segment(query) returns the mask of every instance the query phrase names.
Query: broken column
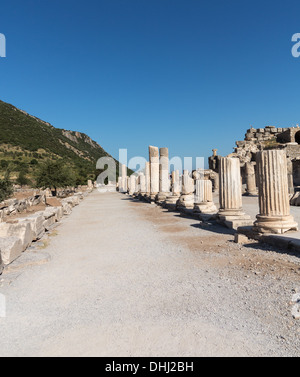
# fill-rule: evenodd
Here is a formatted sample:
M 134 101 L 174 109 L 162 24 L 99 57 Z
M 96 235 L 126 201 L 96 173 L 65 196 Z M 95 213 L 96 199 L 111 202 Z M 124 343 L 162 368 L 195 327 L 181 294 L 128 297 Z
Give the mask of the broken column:
M 170 194 L 170 189 L 169 168 L 169 155 L 168 148 L 160 148 L 160 152 L 159 179 L 159 192 L 155 200 L 159 203 L 163 203 Z
M 149 146 L 149 151 L 150 171 L 150 199 L 153 204 L 155 201 L 156 196 L 159 192 L 159 151 L 157 147 Z
M 287 159 L 285 151 L 281 150 L 267 150 L 258 153 L 257 156 L 258 181 L 259 193 L 259 202 L 260 212 L 254 225 L 255 230 L 262 233 L 270 233 L 282 234 L 290 230 L 298 230 L 298 225 L 294 220 L 290 213 L 290 208 L 288 186 Z
M 288 179 L 288 184 L 289 194 L 294 195 L 295 191 L 294 184 L 294 178 L 293 165 L 293 161 L 292 163 L 291 159 L 287 159 L 287 163 Z
M 139 194 L 142 198 L 143 197 L 146 195 L 146 179 L 144 173 L 140 173 L 139 178 Z
M 136 177 L 133 173 L 129 178 L 129 195 L 133 196 L 136 191 Z
M 119 177 L 118 180 L 118 190 L 119 192 L 123 192 L 122 185 L 123 182 L 122 177 Z
M 196 191 L 195 198 L 194 211 L 195 213 L 199 213 L 208 214 L 217 213 L 217 209 L 213 202 L 212 181 L 210 180 L 199 179 L 197 180 L 196 181 Z
M 253 223 L 248 215 L 243 212 L 242 205 L 242 188 L 241 183 L 240 160 L 236 158 L 223 157 L 219 159 L 220 165 L 220 187 L 219 191 L 220 207 L 218 214 L 218 221 L 229 228 L 236 229 L 241 226 L 253 225 Z
M 177 203 L 177 207 L 178 209 L 189 210 L 193 210 L 194 206 L 194 181 L 190 174 L 188 170 L 184 170 L 183 172 L 182 181 L 182 192 L 180 197 Z
M 122 175 L 122 183 L 121 192 L 126 193 L 128 191 L 127 178 L 127 168 L 125 164 L 122 164 L 122 171 L 121 169 Z
M 245 166 L 246 172 L 247 193 L 247 195 L 254 196 L 258 195 L 257 194 L 256 179 L 255 167 L 255 163 L 253 162 L 247 162 Z
M 150 183 L 150 162 L 146 162 L 145 167 L 145 176 L 146 188 L 146 192 L 145 196 L 144 196 L 146 200 L 150 200 Z
M 177 171 L 172 171 L 172 182 L 171 180 L 172 186 L 172 193 L 166 199 L 165 204 L 168 209 L 176 209 L 176 204 L 180 197 L 181 188 L 180 187 L 180 179 L 179 170 L 175 170 Z

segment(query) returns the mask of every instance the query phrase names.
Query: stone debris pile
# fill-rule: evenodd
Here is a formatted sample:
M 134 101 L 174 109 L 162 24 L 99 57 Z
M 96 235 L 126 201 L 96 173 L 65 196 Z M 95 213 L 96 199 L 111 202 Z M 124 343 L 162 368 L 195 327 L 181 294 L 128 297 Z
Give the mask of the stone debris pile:
M 34 242 L 41 240 L 45 233 L 51 231 L 62 218 L 71 214 L 74 207 L 79 205 L 83 198 L 94 188 L 90 187 L 84 192 L 79 192 L 67 198 L 61 199 L 45 197 L 45 195 L 40 195 L 35 197 L 35 203 L 39 204 L 43 203 L 48 206 L 43 210 L 27 216 L 15 218 L 9 218 L 0 223 L 0 274 L 2 273 L 4 268 L 10 264 L 16 259 L 21 256 L 24 251 Z M 12 205 L 19 205 L 18 201 L 12 199 L 12 200 L 4 204 L 14 203 Z M 30 198 L 28 202 L 32 203 L 33 202 Z

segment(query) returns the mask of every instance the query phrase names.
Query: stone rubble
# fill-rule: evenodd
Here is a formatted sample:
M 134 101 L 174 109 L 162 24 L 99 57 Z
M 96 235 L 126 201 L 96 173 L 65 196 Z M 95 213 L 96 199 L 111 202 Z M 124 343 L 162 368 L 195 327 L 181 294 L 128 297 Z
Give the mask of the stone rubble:
M 79 192 L 69 197 L 60 200 L 53 197 L 47 197 L 46 195 L 34 196 L 34 200 L 31 198 L 24 202 L 40 204 L 42 202 L 48 205 L 43 211 L 39 211 L 35 213 L 25 217 L 15 218 L 8 218 L 0 223 L 0 274 L 2 273 L 4 268 L 9 265 L 15 260 L 21 256 L 22 254 L 32 243 L 42 239 L 45 233 L 51 231 L 55 225 L 57 223 L 65 216 L 70 215 L 74 207 L 79 205 L 84 198 L 93 189 L 91 185 L 85 192 Z M 2 204 L 8 208 L 13 205 L 16 213 L 20 205 L 20 201 L 12 199 Z

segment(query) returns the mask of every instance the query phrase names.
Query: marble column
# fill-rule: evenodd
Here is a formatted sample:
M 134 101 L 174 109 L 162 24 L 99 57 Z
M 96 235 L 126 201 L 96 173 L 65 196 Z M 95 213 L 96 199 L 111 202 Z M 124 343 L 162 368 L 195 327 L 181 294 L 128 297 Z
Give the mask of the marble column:
M 282 234 L 290 230 L 298 230 L 298 225 L 294 220 L 290 213 L 290 208 L 288 186 L 287 161 L 286 154 L 284 150 L 267 150 L 258 153 L 257 156 L 258 181 L 259 193 L 259 204 L 260 212 L 254 225 L 255 230 L 262 233 L 269 233 Z
M 176 209 L 176 204 L 180 197 L 181 188 L 180 187 L 180 179 L 179 170 L 175 170 L 177 171 L 172 171 L 172 181 L 171 179 L 172 187 L 172 191 L 170 195 L 166 198 L 165 205 L 168 209 Z
M 170 189 L 169 168 L 169 155 L 168 148 L 160 148 L 160 155 L 159 176 L 159 192 L 155 200 L 159 203 L 163 203 L 170 194 Z
M 123 192 L 122 187 L 122 182 L 123 184 L 122 177 L 119 177 L 118 180 L 118 190 L 119 192 Z
M 182 192 L 177 204 L 178 209 L 185 209 L 192 210 L 194 207 L 194 181 L 190 174 L 188 170 L 184 170 L 183 172 L 182 179 Z
M 130 182 L 129 189 L 129 193 L 132 197 L 135 194 L 136 190 L 136 177 L 133 173 L 129 178 Z
M 294 183 L 293 168 L 293 161 L 292 163 L 291 159 L 287 159 L 287 164 L 288 178 L 288 182 L 289 194 L 294 195 L 295 193 Z
M 121 183 L 119 189 L 120 192 L 126 193 L 128 189 L 127 178 L 127 169 L 126 165 L 122 164 L 121 165 Z
M 230 228 L 236 229 L 241 226 L 253 225 L 253 223 L 248 215 L 243 212 L 242 205 L 242 193 L 240 161 L 238 158 L 221 157 L 220 160 L 220 186 L 219 191 L 220 209 L 218 213 L 218 221 Z
M 208 180 L 200 179 L 201 180 L 196 180 L 196 192 L 195 197 L 194 212 L 197 213 L 209 214 L 216 213 L 218 212 L 216 207 L 213 202 L 212 180 Z
M 145 167 L 145 176 L 146 186 L 146 190 L 145 199 L 150 200 L 150 194 L 151 188 L 150 190 L 151 185 L 150 178 L 150 162 L 146 162 Z
M 149 151 L 150 171 L 150 196 L 151 202 L 155 202 L 156 195 L 159 193 L 159 151 L 157 147 L 149 146 Z
M 256 178 L 255 167 L 255 163 L 251 162 L 247 162 L 245 166 L 246 174 L 247 193 L 248 195 L 252 195 L 256 196 L 257 194 Z
M 146 178 L 144 174 L 145 173 L 140 173 L 139 180 L 140 185 L 139 189 L 139 193 L 143 198 L 146 194 Z

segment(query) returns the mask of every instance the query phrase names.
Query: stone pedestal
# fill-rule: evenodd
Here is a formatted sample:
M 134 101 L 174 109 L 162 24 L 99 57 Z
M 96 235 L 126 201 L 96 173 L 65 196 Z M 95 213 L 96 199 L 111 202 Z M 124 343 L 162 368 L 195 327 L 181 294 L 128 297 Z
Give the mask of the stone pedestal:
M 159 151 L 157 147 L 149 146 L 149 151 L 150 171 L 150 199 L 152 203 L 154 203 L 156 197 L 159 192 Z
M 218 212 L 216 207 L 213 202 L 212 184 L 211 180 L 206 180 L 200 179 L 202 180 L 196 180 L 196 191 L 194 208 L 194 212 L 196 213 L 211 214 L 216 213 Z
M 175 210 L 176 208 L 177 201 L 179 200 L 180 196 L 180 179 L 179 170 L 177 170 L 172 172 L 172 194 L 167 197 L 165 202 L 165 206 L 170 210 Z
M 187 170 L 183 170 L 182 183 L 182 192 L 180 197 L 177 203 L 177 208 L 180 209 L 184 209 L 193 210 L 194 206 L 194 181 Z
M 229 228 L 236 229 L 241 226 L 247 226 L 254 225 L 250 217 L 243 212 L 242 205 L 242 190 L 241 181 L 240 162 L 238 158 L 221 157 L 220 160 L 220 184 L 219 189 L 220 209 L 218 213 L 218 221 Z
M 255 167 L 255 163 L 251 162 L 247 162 L 245 167 L 246 169 L 246 173 L 247 191 L 247 195 L 252 196 L 256 196 L 258 193 L 256 185 L 256 178 Z
M 269 233 L 282 234 L 290 230 L 298 230 L 298 226 L 290 212 L 288 185 L 287 160 L 285 151 L 281 150 L 260 151 L 257 155 L 258 182 L 259 190 L 259 202 L 260 212 L 254 225 L 254 230 L 255 230 L 261 233 Z
M 159 192 L 156 198 L 157 203 L 158 203 L 162 204 L 170 194 L 170 190 L 169 169 L 169 157 L 168 148 L 160 148 L 160 155 L 159 176 Z

